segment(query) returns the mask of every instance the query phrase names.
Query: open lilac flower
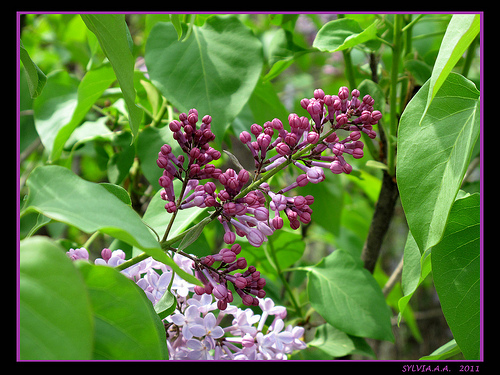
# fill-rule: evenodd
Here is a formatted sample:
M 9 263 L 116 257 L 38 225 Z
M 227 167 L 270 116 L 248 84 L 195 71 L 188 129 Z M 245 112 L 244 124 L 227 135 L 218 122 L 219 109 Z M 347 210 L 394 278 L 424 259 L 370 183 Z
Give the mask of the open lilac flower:
M 171 291 L 173 291 L 177 301 L 177 309 L 164 319 L 167 343 L 170 359 L 183 360 L 285 360 L 294 350 L 303 350 L 306 346 L 302 339 L 304 331 L 302 327 L 285 326 L 286 308 L 275 304 L 270 298 L 253 297 L 247 294 L 264 282 L 256 268 L 251 265 L 245 272 L 225 275 L 234 283 L 236 291 L 251 299 L 251 305 L 260 306 L 262 314 L 256 314 L 249 308 L 244 310 L 226 302 L 221 310 L 219 302 L 231 292 L 226 288 L 217 288 L 223 284 L 220 278 L 214 281 L 218 293 L 196 293 L 197 287 L 186 282 L 186 293 L 179 288 L 175 290 L 172 283 Z M 168 289 L 172 274 L 170 267 L 151 258 L 148 258 L 122 271 L 123 274 L 134 280 L 145 293 L 154 306 Z M 122 250 L 111 251 L 104 249 L 101 253 L 102 258 L 95 259 L 97 264 L 110 266 L 110 260 L 114 257 L 121 259 Z M 172 259 L 187 272 L 193 273 L 195 263 L 190 259 L 177 254 Z M 88 260 L 88 253 L 85 248 L 68 250 L 67 255 L 74 260 L 81 259 Z M 223 321 L 231 322 L 226 326 L 221 325 Z M 271 323 L 267 322 L 270 316 L 274 317 Z M 232 319 L 224 319 L 228 314 Z M 221 256 L 219 260 L 228 259 Z M 210 260 L 210 255 L 205 258 Z

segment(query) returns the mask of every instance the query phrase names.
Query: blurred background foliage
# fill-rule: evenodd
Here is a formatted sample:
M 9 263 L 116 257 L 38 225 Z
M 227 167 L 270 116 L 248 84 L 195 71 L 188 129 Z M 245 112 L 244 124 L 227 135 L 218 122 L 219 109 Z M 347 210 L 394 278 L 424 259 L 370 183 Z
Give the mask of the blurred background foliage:
M 265 64 L 260 83 L 270 95 L 261 98 L 268 103 L 253 102 L 243 108 L 225 134 L 222 148 L 231 150 L 245 167 L 252 168 L 253 163 L 248 152 L 237 139 L 238 134 L 255 122 L 260 124 L 275 117 L 285 120 L 290 111 L 305 115 L 299 100 L 311 97 L 314 89 L 321 88 L 328 94 L 336 94 L 340 86 L 348 86 L 342 52 L 328 53 L 312 50 L 312 44 L 318 30 L 327 22 L 337 18 L 337 14 L 300 14 L 287 30 L 287 21 L 297 15 L 242 14 L 237 16 L 263 43 Z M 381 170 L 365 165 L 373 157 L 368 152 L 362 160 L 352 160 L 358 173 L 353 175 L 328 175 L 325 183 L 302 188 L 296 193 L 315 195 L 313 222 L 297 231 L 284 231 L 264 246 L 274 246 L 282 264 L 295 268 L 294 272 L 283 272 L 299 303 L 305 303 L 308 326 L 307 341 L 313 340 L 314 328 L 324 323 L 319 315 L 307 312 L 306 273 L 300 267 L 314 265 L 338 247 L 360 254 L 367 235 L 381 183 Z M 155 164 L 148 166 L 137 163 L 137 153 L 150 153 L 154 158 L 159 148 L 156 133 L 143 126 L 136 146 L 130 144 L 131 132 L 112 132 L 127 126 L 123 118 L 124 103 L 116 83 L 105 91 L 85 116 L 83 125 L 75 131 L 65 145 L 62 157 L 54 163 L 68 167 L 85 179 L 94 182 L 111 182 L 123 186 L 130 194 L 134 208 L 141 216 L 159 187 L 152 177 L 159 173 Z M 68 86 L 76 86 L 89 68 L 105 59 L 94 35 L 90 33 L 79 15 L 69 14 L 22 14 L 21 19 L 21 39 L 31 58 L 48 77 L 48 81 L 64 72 L 68 73 Z M 427 355 L 453 338 L 442 313 L 430 275 L 413 297 L 403 323 L 397 328 L 397 301 L 403 295 L 398 282 L 386 297 L 388 304 L 394 309 L 393 328 L 395 344 L 367 339 L 378 359 L 415 359 Z M 417 88 L 428 79 L 451 15 L 439 14 L 424 16 L 412 29 L 412 50 L 403 59 L 403 69 Z M 25 180 L 34 168 L 47 162 L 48 158 L 35 127 L 34 108 L 36 100 L 31 99 L 27 87 L 25 71 L 21 68 L 21 91 L 20 104 L 21 200 L 26 193 Z M 372 68 L 375 63 L 380 96 L 374 106 L 384 112 L 389 88 L 391 49 L 379 42 L 375 53 L 363 48 L 352 48 L 351 55 L 355 79 L 358 85 L 365 79 L 372 79 Z M 401 261 L 408 230 L 403 211 L 398 203 L 373 276 L 382 287 Z M 168 14 L 127 14 L 126 19 L 130 32 L 138 82 L 147 78 L 144 59 L 146 40 L 155 22 L 171 20 Z M 285 299 L 285 290 L 265 251 L 246 246 L 248 264 L 257 262 L 268 279 L 267 294 L 279 301 Z M 65 248 L 78 247 L 87 242 L 89 235 L 63 223 L 51 222 L 37 231 L 58 240 Z M 209 225 L 189 250 L 196 255 L 209 254 L 222 246 L 222 226 Z M 138 104 L 145 110 L 143 125 L 151 123 L 154 104 L 149 85 L 137 83 Z M 90 245 L 91 257 L 97 257 L 102 247 L 121 248 L 131 256 L 132 249 L 127 245 L 100 234 Z M 354 14 L 345 16 L 355 19 L 363 29 L 382 17 L 390 23 L 393 15 Z M 479 87 L 479 45 L 467 77 Z M 37 224 L 37 214 L 29 214 L 21 222 L 21 239 Z M 320 349 L 311 347 L 293 359 L 325 359 L 325 353 Z M 478 191 L 479 173 L 477 169 L 469 175 L 465 189 L 470 192 Z M 180 18 L 202 26 L 210 14 L 193 16 L 187 15 Z M 278 49 L 274 40 L 285 29 L 292 37 Z M 176 116 L 175 111 L 169 111 L 158 126 L 159 131 Z M 231 167 L 231 160 L 226 155 L 218 161 L 220 168 Z M 276 177 L 286 181 L 293 178 L 289 171 Z M 351 359 L 370 358 L 365 354 L 350 354 Z M 454 69 L 461 70 L 463 58 Z M 389 28 L 385 37 L 391 39 Z M 285 181 L 276 182 L 283 186 L 287 185 Z M 86 128 L 85 121 L 93 125 Z

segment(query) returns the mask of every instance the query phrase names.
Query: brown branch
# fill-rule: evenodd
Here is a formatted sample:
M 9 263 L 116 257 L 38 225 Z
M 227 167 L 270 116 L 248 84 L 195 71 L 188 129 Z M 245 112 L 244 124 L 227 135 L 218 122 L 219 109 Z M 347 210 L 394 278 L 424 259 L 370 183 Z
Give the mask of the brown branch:
M 384 237 L 389 227 L 394 211 L 394 207 L 399 194 L 395 178 L 384 171 L 382 185 L 378 200 L 376 204 L 375 211 L 372 219 L 367 238 L 362 251 L 361 258 L 363 260 L 365 268 L 372 273 L 375 267 L 376 262 L 378 258 Z

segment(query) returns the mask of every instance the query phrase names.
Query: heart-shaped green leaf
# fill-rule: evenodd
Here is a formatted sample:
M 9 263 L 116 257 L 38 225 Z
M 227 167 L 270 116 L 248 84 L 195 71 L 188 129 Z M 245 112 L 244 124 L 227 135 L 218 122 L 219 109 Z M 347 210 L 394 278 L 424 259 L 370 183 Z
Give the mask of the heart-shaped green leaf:
M 394 340 L 390 321 L 391 313 L 380 288 L 373 277 L 362 265 L 361 261 L 352 257 L 347 251 L 337 250 L 309 269 L 308 293 L 311 304 L 314 308 L 329 324 L 346 333 L 356 336 L 392 341 Z
M 164 255 L 159 244 L 134 210 L 99 184 L 93 183 L 82 179 L 66 168 L 54 165 L 38 167 L 29 176 L 27 183 L 30 190 L 26 206 L 26 211 L 37 211 L 52 219 L 70 224 L 88 233 L 100 231 L 122 240 L 147 252 L 154 252 L 155 250 Z
M 155 359 L 163 360 L 168 359 L 168 354 L 165 337 L 165 331 L 162 323 L 155 311 L 152 304 L 141 289 L 131 280 L 113 268 L 105 266 L 92 265 L 86 262 L 77 262 L 78 267 L 82 274 L 90 297 L 95 325 L 95 337 L 93 349 L 93 359 L 118 359 L 122 360 L 131 359 Z
M 464 198 L 456 200 L 452 207 L 442 240 L 439 244 L 433 247 L 431 257 L 433 277 L 444 315 L 458 345 L 462 351 L 466 359 L 473 360 L 479 360 L 480 338 L 480 194 L 474 194 Z
M 91 359 L 93 336 L 93 322 L 90 302 L 81 276 L 61 247 L 54 243 L 46 237 L 37 236 L 21 241 L 20 252 L 20 332 L 20 360 L 86 360 Z
M 158 23 L 152 29 L 146 45 L 145 59 L 151 80 L 171 103 L 181 111 L 187 112 L 191 107 L 198 110 L 200 118 L 207 114 L 212 116 L 212 131 L 216 136 L 216 142 L 220 144 L 226 128 L 236 117 L 250 97 L 260 75 L 263 63 L 261 42 L 235 16 L 214 16 L 207 19 L 202 27 L 192 25 L 192 35 L 183 41 L 178 41 L 178 33 L 172 23 Z
M 457 194 L 467 168 L 473 148 L 479 135 L 479 115 L 480 111 L 479 92 L 471 81 L 456 73 L 451 73 L 435 97 L 419 125 L 426 106 L 429 87 L 429 81 L 422 87 L 408 105 L 401 118 L 398 137 L 397 179 L 401 200 L 412 235 L 422 252 L 438 243 L 441 238 L 449 212 Z

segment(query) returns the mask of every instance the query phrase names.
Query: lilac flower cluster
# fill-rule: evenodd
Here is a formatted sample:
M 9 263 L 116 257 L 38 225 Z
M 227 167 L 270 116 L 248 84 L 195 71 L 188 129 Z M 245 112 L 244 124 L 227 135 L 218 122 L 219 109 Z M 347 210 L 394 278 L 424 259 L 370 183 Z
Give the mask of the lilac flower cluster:
M 291 113 L 288 117 L 290 131 L 284 129 L 283 123 L 277 118 L 267 122 L 262 126 L 255 124 L 251 125 L 251 132 L 257 140 L 253 142 L 250 133 L 243 131 L 240 135 L 240 141 L 246 145 L 252 153 L 257 170 L 264 172 L 272 170 L 290 159 L 294 155 L 305 150 L 309 146 L 310 152 L 293 160 L 293 164 L 305 173 L 300 175 L 293 187 L 303 186 L 309 182 L 316 183 L 324 181 L 324 174 L 322 168 L 328 168 L 335 174 L 345 173 L 349 174 L 352 170 L 352 166 L 345 161 L 343 154 L 349 154 L 358 159 L 363 157 L 363 142 L 359 140 L 363 131 L 372 139 L 376 137 L 373 127 L 382 116 L 381 112 L 373 110 L 374 99 L 369 95 L 365 95 L 361 101 L 359 100 L 360 92 L 355 88 L 351 93 L 351 100 L 349 100 L 349 91 L 347 87 L 340 87 L 338 95 L 326 95 L 322 89 L 315 89 L 313 98 L 300 100 L 301 106 L 306 109 L 312 120 L 312 124 L 306 116 L 299 117 L 296 113 Z M 335 131 L 339 129 L 350 131 L 350 135 L 341 141 Z M 321 140 L 321 136 L 327 123 L 330 123 L 330 131 L 328 136 Z M 277 154 L 267 159 L 268 152 L 275 147 Z M 325 150 L 331 150 L 332 155 L 321 155 Z M 278 136 L 273 140 L 276 130 Z
M 276 192 L 272 191 L 268 183 L 261 183 L 242 197 L 241 191 L 250 180 L 250 173 L 243 168 L 238 172 L 230 168 L 223 172 L 208 162 L 218 159 L 222 155 L 207 144 L 214 136 L 210 129 L 211 116 L 203 117 L 201 127 L 197 128 L 198 112 L 192 108 L 188 114 L 181 113 L 178 120 L 171 121 L 169 126 L 181 148 L 189 160 L 186 167 L 184 155 L 174 156 L 169 145 L 163 145 L 158 155 L 157 163 L 164 171 L 158 182 L 164 189 L 160 195 L 167 201 L 165 207 L 168 212 L 194 207 L 215 207 L 220 214 L 218 218 L 224 228 L 224 243 L 233 244 L 237 236 L 246 237 L 251 245 L 259 248 L 275 230 L 283 228 L 283 220 L 280 213 L 284 212 L 294 230 L 299 228 L 301 223 L 308 224 L 311 220 L 313 196 L 285 197 L 284 193 L 295 188 L 323 181 L 325 168 L 336 174 L 352 172 L 352 166 L 346 162 L 345 155 L 351 155 L 356 159 L 362 158 L 364 143 L 360 140 L 362 131 L 374 139 L 376 135 L 372 128 L 382 116 L 380 111 L 373 111 L 374 99 L 366 94 L 360 102 L 360 90 L 354 89 L 349 95 L 348 87 L 341 87 L 337 95 L 327 95 L 320 89 L 315 90 L 313 98 L 301 100 L 301 105 L 309 114 L 312 119 L 292 113 L 288 118 L 290 130 L 285 129 L 282 122 L 276 118 L 261 125 L 251 124 L 250 133 L 244 130 L 240 135 L 240 141 L 245 144 L 253 155 L 256 170 L 252 182 L 258 181 L 258 176 L 284 165 L 293 164 L 302 172 L 292 184 Z M 176 204 L 173 183 L 175 177 L 184 182 L 182 197 Z M 217 193 L 215 183 L 210 181 L 200 186 L 199 181 L 209 178 L 217 180 L 224 188 Z M 341 141 L 336 133 L 338 129 L 349 131 L 349 135 Z M 270 221 L 269 208 L 276 214 Z M 266 205 L 266 196 L 272 201 Z M 329 122 L 329 128 L 324 127 Z
M 293 113 L 288 116 L 289 130 L 285 129 L 281 120 L 276 118 L 261 125 L 251 124 L 250 133 L 244 130 L 239 137 L 252 153 L 256 168 L 252 180 L 250 173 L 243 168 L 238 172 L 230 168 L 223 172 L 209 162 L 219 159 L 222 154 L 208 145 L 215 137 L 211 130 L 211 115 L 203 116 L 201 125 L 197 124 L 199 119 L 197 109 L 179 115 L 179 120 L 170 121 L 169 128 L 184 154 L 175 156 L 170 145 L 163 145 L 158 154 L 157 165 L 164 170 L 158 184 L 164 189 L 161 193 L 167 212 L 172 213 L 180 209 L 213 207 L 217 218 L 224 228 L 223 242 L 233 247 L 223 249 L 217 254 L 195 262 L 195 275 L 205 285 L 195 290 L 197 294 L 213 294 L 221 311 L 234 299 L 232 293 L 227 287 L 228 282 L 232 283 L 236 292 L 247 306 L 256 305 L 265 294 L 263 287 L 266 283 L 253 266 L 247 267 L 245 258 L 236 258 L 241 248 L 235 245 L 236 236 L 245 237 L 252 246 L 259 247 L 277 230 L 281 229 L 284 224 L 282 213 L 286 216 L 292 229 L 298 229 L 300 225 L 310 223 L 314 199 L 312 195 L 288 197 L 284 194 L 295 188 L 322 182 L 325 178 L 324 169 L 328 169 L 335 174 L 351 173 L 352 167 L 345 159 L 347 154 L 357 159 L 362 158 L 364 143 L 360 140 L 362 131 L 372 138 L 376 136 L 373 127 L 381 117 L 381 112 L 373 110 L 374 99 L 365 94 L 361 102 L 359 90 L 355 89 L 350 93 L 347 87 L 341 87 L 337 95 L 327 95 L 320 89 L 315 90 L 313 98 L 301 100 L 301 105 L 309 114 L 311 119 Z M 266 181 L 268 176 L 291 164 L 295 165 L 301 173 L 290 185 L 274 192 Z M 173 184 L 175 178 L 182 182 L 180 197 L 176 200 Z M 341 141 L 336 132 L 340 129 L 350 133 Z M 218 190 L 215 181 L 200 182 L 207 179 L 213 179 L 223 187 Z M 221 262 L 217 269 L 211 267 L 215 261 Z M 246 270 L 232 275 L 228 272 Z M 270 219 L 270 211 L 274 212 L 274 217 Z
M 198 287 L 185 281 L 172 271 L 170 267 L 151 258 L 148 258 L 122 271 L 125 275 L 133 280 L 144 292 L 154 306 L 168 290 L 169 285 L 177 300 L 177 309 L 163 320 L 166 331 L 166 336 L 170 359 L 181 360 L 222 360 L 226 359 L 243 360 L 287 360 L 287 355 L 296 350 L 306 349 L 306 345 L 302 340 L 304 328 L 288 325 L 285 329 L 286 307 L 276 306 L 270 298 L 254 298 L 252 305 L 261 307 L 262 315 L 255 315 L 250 308 L 243 310 L 226 302 L 224 311 L 220 309 L 220 299 L 215 303 L 211 294 L 201 293 Z M 102 249 L 101 258 L 95 259 L 95 264 L 102 265 L 115 266 L 125 262 L 125 253 L 121 250 Z M 172 258 L 180 268 L 189 273 L 197 272 L 195 261 L 176 253 Z M 66 254 L 73 260 L 82 259 L 88 261 L 90 256 L 85 248 L 71 249 Z M 232 260 L 233 256 L 223 257 L 229 251 L 222 251 L 218 254 L 201 258 L 204 263 L 219 261 L 224 264 L 226 260 Z M 234 274 L 235 279 L 240 278 L 254 281 L 257 271 L 253 270 L 247 276 Z M 233 317 L 229 326 L 222 327 L 222 320 L 227 315 Z M 265 325 L 270 315 L 275 317 L 266 330 Z M 243 280 L 234 282 L 243 287 Z
M 276 306 L 270 298 L 259 299 L 258 305 L 262 311 L 261 315 L 256 314 L 249 308 L 243 310 L 234 306 L 230 306 L 216 316 L 212 312 L 216 307 L 209 295 L 197 296 L 196 294 L 193 298 L 185 299 L 178 303 L 177 311 L 166 319 L 167 337 L 170 358 L 178 360 L 286 360 L 292 351 L 305 349 L 306 345 L 302 340 L 304 332 L 303 327 L 289 325 L 285 327 L 284 319 L 287 314 L 286 309 L 282 306 Z M 228 315 L 232 316 L 231 325 L 221 328 L 223 318 Z M 265 326 L 268 316 L 275 316 L 266 331 Z
M 241 245 L 233 244 L 230 249 L 226 248 L 221 249 L 218 254 L 205 256 L 201 258 L 199 264 L 194 264 L 195 275 L 204 285 L 204 287 L 195 286 L 194 290 L 196 294 L 200 295 L 213 293 L 214 297 L 218 300 L 217 305 L 220 310 L 225 310 L 228 304 L 233 301 L 233 296 L 231 290 L 226 286 L 228 281 L 232 283 L 237 294 L 241 297 L 243 304 L 247 306 L 258 305 L 258 299 L 252 295 L 256 296 L 259 298 L 264 298 L 266 294 L 263 288 L 266 284 L 265 279 L 261 277 L 255 266 L 250 266 L 247 269 L 247 263 L 245 257 L 235 258 L 241 251 Z M 228 274 L 238 269 L 246 270 L 242 273 Z M 216 270 L 212 267 L 216 261 L 221 263 Z

